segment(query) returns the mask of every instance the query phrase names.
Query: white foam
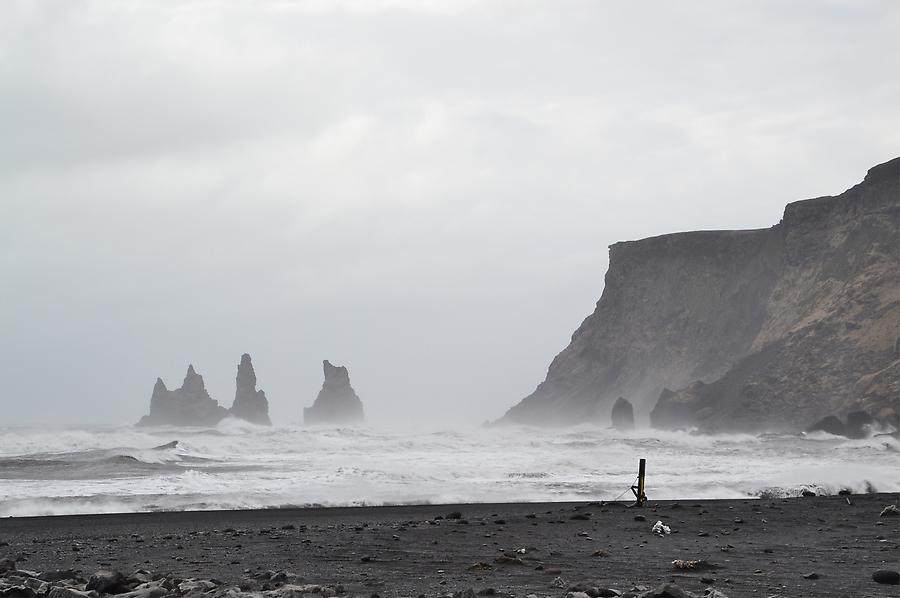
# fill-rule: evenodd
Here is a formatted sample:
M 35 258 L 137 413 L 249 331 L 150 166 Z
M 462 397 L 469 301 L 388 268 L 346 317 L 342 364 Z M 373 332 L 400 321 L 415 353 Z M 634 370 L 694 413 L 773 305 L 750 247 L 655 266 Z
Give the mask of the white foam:
M 365 505 L 464 502 L 607 500 L 622 496 L 629 498 L 639 456 L 648 459 L 647 492 L 651 499 L 734 498 L 767 494 L 796 495 L 803 487 L 830 494 L 842 489 L 900 491 L 898 441 L 888 437 L 848 440 L 826 435 L 802 436 L 704 436 L 647 430 L 626 434 L 587 426 L 567 431 L 526 428 L 480 428 L 387 433 L 367 427 L 305 428 L 298 426 L 261 427 L 229 419 L 214 429 L 146 429 L 130 427 L 52 430 L 41 428 L 0 428 L 0 463 L 5 459 L 55 460 L 67 463 L 64 476 L 57 468 L 8 464 L 0 467 L 0 516 L 159 510 L 278 507 L 288 505 Z M 178 439 L 175 448 L 153 448 Z

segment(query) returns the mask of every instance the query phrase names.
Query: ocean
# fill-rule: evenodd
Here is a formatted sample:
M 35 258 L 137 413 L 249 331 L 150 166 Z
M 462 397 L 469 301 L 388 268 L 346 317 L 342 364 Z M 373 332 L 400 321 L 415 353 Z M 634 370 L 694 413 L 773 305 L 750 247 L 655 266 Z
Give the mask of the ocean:
M 603 428 L 545 429 L 518 427 L 387 431 L 369 427 L 308 428 L 300 426 L 260 427 L 230 419 L 211 429 L 104 426 L 69 428 L 38 426 L 0 427 L 0 513 L 1 517 L 117 512 L 490 502 L 632 500 L 630 489 L 635 480 L 639 458 L 647 459 L 647 494 L 650 500 L 795 496 L 804 490 L 830 495 L 846 488 L 856 492 L 900 492 L 900 441 L 887 435 L 854 441 L 827 435 L 744 435 L 706 436 L 648 430 L 625 433 Z

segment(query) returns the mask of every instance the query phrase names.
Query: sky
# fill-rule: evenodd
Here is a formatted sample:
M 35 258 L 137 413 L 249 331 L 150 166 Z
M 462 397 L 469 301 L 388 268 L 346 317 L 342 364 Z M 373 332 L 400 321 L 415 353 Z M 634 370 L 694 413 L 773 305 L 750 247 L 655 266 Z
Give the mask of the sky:
M 175 389 L 193 362 L 214 398 L 230 407 L 239 355 L 250 352 L 275 423 L 297 423 L 321 387 L 323 358 L 347 367 L 371 423 L 477 423 L 497 417 L 533 390 L 602 293 L 609 244 L 677 231 L 767 227 L 777 223 L 787 202 L 841 192 L 860 181 L 869 167 L 900 155 L 900 8 L 894 0 L 619 2 L 568 0 L 3 0 L 0 7 L 0 406 L 4 423 L 130 423 L 146 413 L 156 376 Z

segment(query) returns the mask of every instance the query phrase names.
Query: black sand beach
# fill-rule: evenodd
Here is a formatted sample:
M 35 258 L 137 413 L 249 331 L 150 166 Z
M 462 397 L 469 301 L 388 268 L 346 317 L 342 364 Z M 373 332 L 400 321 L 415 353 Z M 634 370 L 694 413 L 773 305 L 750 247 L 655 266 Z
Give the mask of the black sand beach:
M 875 584 L 871 576 L 876 569 L 900 569 L 900 517 L 880 517 L 883 506 L 897 503 L 898 496 L 885 494 L 782 499 L 658 502 L 641 509 L 602 503 L 499 504 L 154 513 L 0 519 L 0 558 L 16 559 L 18 568 L 36 571 L 74 568 L 86 577 L 98 569 L 115 569 L 127 574 L 139 569 L 172 574 L 180 578 L 214 579 L 224 584 L 266 591 L 264 571 L 295 573 L 295 583 L 340 584 L 352 595 L 407 596 L 441 596 L 471 588 L 483 594 L 562 596 L 577 583 L 624 592 L 636 586 L 651 588 L 669 580 L 696 594 L 711 586 L 730 596 L 900 596 L 900 586 Z M 713 567 L 702 570 L 679 570 L 672 565 L 675 559 L 708 561 Z M 650 529 L 659 520 L 672 529 L 670 535 L 656 536 Z

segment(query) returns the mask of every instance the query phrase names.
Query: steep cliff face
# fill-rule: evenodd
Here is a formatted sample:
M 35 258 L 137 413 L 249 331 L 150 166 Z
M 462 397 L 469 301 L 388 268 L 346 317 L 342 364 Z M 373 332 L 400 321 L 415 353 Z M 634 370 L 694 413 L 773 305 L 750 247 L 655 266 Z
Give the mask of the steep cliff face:
M 262 425 L 271 425 L 268 410 L 268 401 L 263 390 L 256 390 L 257 378 L 252 363 L 250 355 L 246 353 L 241 357 L 236 376 L 236 390 L 234 402 L 230 410 L 233 415 L 250 422 Z
M 900 158 L 871 169 L 863 182 L 840 195 L 791 203 L 779 224 L 770 229 L 747 231 L 707 231 L 675 234 L 612 245 L 605 289 L 595 310 L 576 331 L 569 346 L 555 358 L 544 381 L 534 393 L 508 411 L 502 421 L 561 424 L 592 420 L 607 423 L 611 402 L 621 395 L 634 402 L 639 419 L 654 409 L 653 424 L 663 427 L 694 425 L 710 430 L 798 429 L 826 416 L 863 408 L 875 413 L 900 408 L 900 167 Z
M 208 394 L 202 377 L 194 370 L 193 365 L 189 365 L 183 384 L 179 389 L 169 391 L 162 380 L 158 378 L 155 384 L 151 398 L 150 413 L 137 423 L 142 426 L 157 425 L 213 426 L 228 415 L 228 410 L 221 406 Z
M 326 359 L 323 363 L 324 377 L 323 385 L 312 406 L 304 409 L 304 423 L 308 425 L 319 424 L 344 424 L 361 423 L 364 418 L 363 405 L 351 385 L 347 368 L 343 366 L 334 366 Z

